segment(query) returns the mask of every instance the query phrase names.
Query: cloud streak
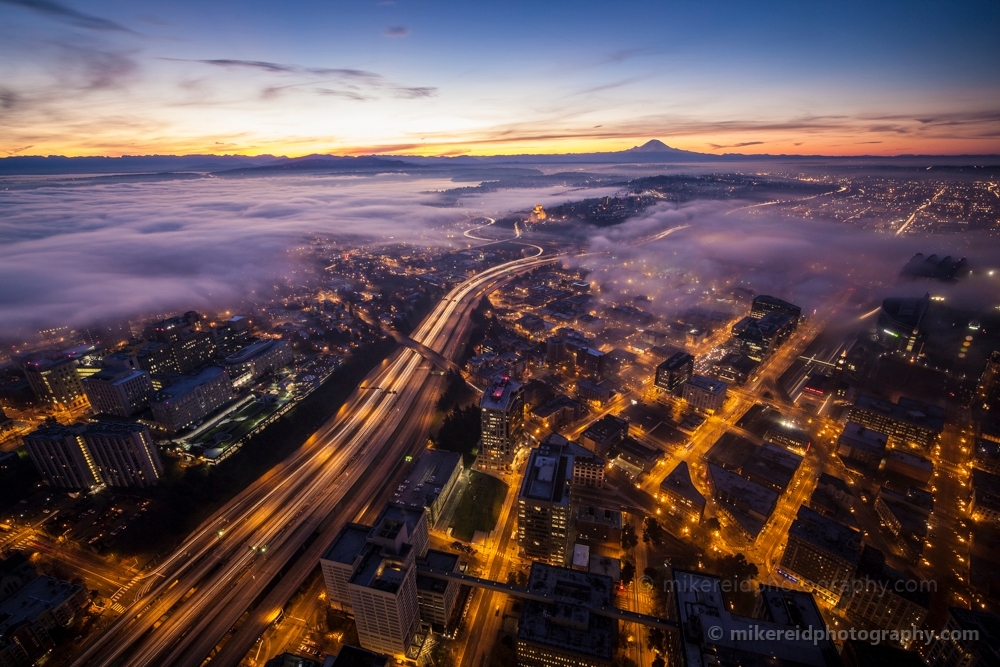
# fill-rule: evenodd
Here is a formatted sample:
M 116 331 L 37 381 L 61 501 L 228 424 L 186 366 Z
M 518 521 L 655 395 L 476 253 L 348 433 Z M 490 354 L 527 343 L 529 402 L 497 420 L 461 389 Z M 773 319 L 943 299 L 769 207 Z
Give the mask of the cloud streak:
M 0 0 L 0 4 L 24 8 L 53 19 L 73 26 L 90 30 L 108 32 L 119 32 L 136 34 L 134 31 L 117 22 L 101 17 L 81 12 L 51 0 Z

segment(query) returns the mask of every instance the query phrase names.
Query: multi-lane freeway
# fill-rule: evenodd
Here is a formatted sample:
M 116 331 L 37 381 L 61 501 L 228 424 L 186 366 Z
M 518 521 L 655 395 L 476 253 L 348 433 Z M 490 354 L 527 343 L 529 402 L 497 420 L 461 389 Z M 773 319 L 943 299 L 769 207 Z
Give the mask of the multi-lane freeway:
M 436 397 L 426 386 L 439 378 L 430 375 L 430 367 L 416 351 L 403 347 L 375 369 L 330 422 L 313 435 L 299 450 L 210 517 L 184 543 L 134 586 L 142 592 L 116 621 L 83 649 L 72 665 L 201 665 L 209 656 L 213 665 L 237 665 L 269 623 L 277 619 L 282 606 L 315 566 L 317 552 L 344 521 L 352 520 L 397 468 Z M 456 287 L 442 300 L 411 336 L 417 343 L 448 356 L 454 353 L 468 326 L 468 314 L 480 296 L 517 273 L 553 260 L 537 248 L 538 255 L 490 268 Z

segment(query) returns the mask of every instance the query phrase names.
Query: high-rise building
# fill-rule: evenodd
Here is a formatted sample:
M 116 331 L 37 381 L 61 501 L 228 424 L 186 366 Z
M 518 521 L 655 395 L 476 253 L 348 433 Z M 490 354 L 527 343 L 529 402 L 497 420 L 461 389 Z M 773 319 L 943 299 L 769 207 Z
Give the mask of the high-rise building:
M 995 413 L 1000 413 L 1000 350 L 994 350 L 986 363 L 978 384 L 976 394 L 976 407 Z
M 168 346 L 177 371 L 181 373 L 188 373 L 209 362 L 216 354 L 216 345 L 211 333 L 202 329 L 201 316 L 192 310 L 182 316 L 168 319 L 148 325 L 144 331 L 144 337 L 148 340 L 158 342 Z
M 361 646 L 370 650 L 389 655 L 406 654 L 417 630 L 420 619 L 416 569 L 416 561 L 428 558 L 428 531 L 426 511 L 395 504 L 388 504 L 371 527 L 351 523 L 341 531 L 321 558 L 321 567 L 330 601 L 346 611 L 353 612 Z
M 796 327 L 797 321 L 795 317 L 775 310 L 758 319 L 751 316 L 745 317 L 734 325 L 731 332 L 734 340 L 738 346 L 741 353 L 752 360 L 760 362 L 766 358 L 787 340 Z
M 266 339 L 251 344 L 226 357 L 224 361 L 224 365 L 235 387 L 240 387 L 267 373 L 288 365 L 292 362 L 292 347 L 286 340 Z
M 459 581 L 426 576 L 418 574 L 416 578 L 419 611 L 421 620 L 441 629 L 447 628 L 452 618 L 460 587 Z M 452 553 L 429 549 L 424 557 L 419 560 L 419 565 L 443 572 L 459 572 L 459 556 Z
M 906 397 L 900 397 L 896 404 L 878 399 L 868 395 L 860 395 L 847 411 L 847 421 L 887 434 L 889 438 L 888 444 L 897 447 L 915 446 L 929 452 L 944 428 L 944 411 L 940 407 L 928 405 Z
M 759 295 L 753 299 L 751 310 L 750 317 L 760 319 L 772 312 L 777 312 L 793 317 L 796 324 L 801 317 L 801 308 L 784 300 L 768 295 Z
M 148 407 L 150 398 L 154 390 L 149 373 L 143 370 L 134 370 L 126 368 L 107 367 L 83 379 L 82 385 L 95 414 L 105 414 L 128 418 Z
M 110 487 L 147 487 L 156 485 L 163 472 L 163 466 L 148 428 L 143 424 L 127 422 L 95 422 L 87 425 L 83 433 L 84 442 L 98 470 L 101 481 Z
M 874 430 L 853 422 L 849 420 L 838 439 L 838 455 L 846 461 L 850 461 L 873 470 L 878 470 L 885 455 L 888 439 L 888 435 L 880 431 Z
M 43 426 L 25 437 L 25 443 L 34 464 L 45 479 L 52 485 L 67 488 L 84 489 L 102 485 L 121 487 L 148 487 L 156 484 L 163 471 L 162 463 L 148 429 L 145 425 L 127 422 L 92 422 L 70 426 L 54 425 Z
M 86 446 L 83 436 L 86 425 L 65 426 L 59 425 L 47 425 L 39 428 L 24 438 L 25 445 L 34 464 L 44 479 L 53 486 L 75 489 L 88 489 L 98 486 L 101 481 L 97 466 Z
M 547 562 L 560 566 L 565 564 L 569 545 L 569 527 L 571 514 L 570 490 L 573 473 L 573 456 L 558 445 L 544 443 L 531 452 L 518 497 L 518 543 L 528 558 Z
M 878 341 L 885 347 L 893 351 L 917 355 L 922 351 L 925 338 L 923 327 L 923 320 L 929 308 L 931 295 L 927 293 L 924 297 L 918 299 L 910 298 L 888 298 L 883 301 L 877 321 L 875 334 Z
M 219 355 L 229 355 L 237 352 L 253 342 L 253 337 L 249 327 L 249 322 L 246 317 L 237 315 L 232 317 L 225 322 L 209 330 Z
M 920 648 L 928 667 L 994 667 L 1000 664 L 1000 616 L 991 612 L 952 607 L 948 609 L 948 618 L 943 629 L 927 646 Z
M 850 620 L 866 630 L 876 629 L 892 631 L 900 631 L 922 626 L 929 609 L 929 591 L 922 588 L 920 582 L 886 565 L 884 552 L 867 545 L 862 549 L 856 574 L 845 595 L 847 599 L 845 613 Z
M 604 380 L 606 353 L 588 346 L 577 351 L 576 356 L 576 365 L 578 373 L 587 376 L 596 381 Z
M 482 449 L 481 456 L 486 467 L 496 469 L 504 469 L 510 466 L 518 447 L 524 443 L 524 394 L 522 385 L 506 376 L 497 376 L 487 388 L 480 401 Z
M 592 612 L 588 608 L 612 608 L 614 583 L 610 576 L 577 571 L 563 567 L 556 567 L 537 562 L 532 564 L 527 586 L 533 594 L 554 597 L 569 597 L 581 602 L 581 606 L 530 599 L 523 602 L 517 637 L 517 664 L 522 667 L 611 667 L 618 634 L 618 623 L 616 619 Z
M 234 396 L 232 384 L 228 376 L 221 367 L 208 366 L 196 374 L 172 377 L 169 385 L 157 393 L 150 404 L 155 420 L 169 433 L 175 433 L 195 423 L 232 400 Z
M 766 665 L 770 667 L 837 667 L 841 665 L 836 647 L 828 637 L 801 632 L 808 629 L 814 632 L 826 630 L 826 623 L 812 595 L 805 592 L 770 586 L 761 586 L 751 618 L 732 613 L 720 576 L 676 570 L 672 572 L 673 580 L 667 590 L 666 617 L 679 625 L 679 632 L 668 632 L 667 663 L 672 667 L 707 667 L 725 665 Z M 794 636 L 801 631 L 800 639 Z
M 691 407 L 702 412 L 713 413 L 721 410 L 726 398 L 728 386 L 725 382 L 700 375 L 694 374 L 682 386 L 682 395 Z
M 655 374 L 655 386 L 663 392 L 679 395 L 683 384 L 692 376 L 693 372 L 694 357 L 686 352 L 677 352 L 657 366 Z
M 851 580 L 859 561 L 862 544 L 862 536 L 860 532 L 823 515 L 807 506 L 802 505 L 789 529 L 788 540 L 779 565 L 781 571 L 799 580 L 803 585 L 812 587 L 819 594 L 835 603 L 841 598 Z
M 86 398 L 80 378 L 77 372 L 78 361 L 70 358 L 44 357 L 27 361 L 23 367 L 26 378 L 39 401 L 51 408 L 59 410 L 75 409 L 86 405 Z

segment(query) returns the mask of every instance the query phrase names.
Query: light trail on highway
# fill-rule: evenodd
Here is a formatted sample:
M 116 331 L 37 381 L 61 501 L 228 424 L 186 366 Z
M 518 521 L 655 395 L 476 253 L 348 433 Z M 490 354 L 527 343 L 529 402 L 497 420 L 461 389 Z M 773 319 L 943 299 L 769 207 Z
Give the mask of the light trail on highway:
M 426 403 L 426 397 L 420 397 L 429 372 L 418 373 L 425 360 L 416 352 L 403 348 L 362 381 L 365 386 L 383 388 L 381 392 L 355 392 L 336 417 L 310 438 L 301 449 L 216 513 L 147 577 L 156 579 L 103 634 L 85 648 L 72 665 L 200 665 L 285 565 L 290 562 L 361 480 L 386 481 L 380 473 L 395 461 L 392 453 L 399 443 L 384 451 L 394 432 L 403 424 L 415 402 Z M 424 321 L 411 338 L 438 352 L 456 342 L 467 323 L 466 313 L 483 292 L 519 272 L 553 261 L 536 245 L 537 255 L 490 268 L 453 289 Z

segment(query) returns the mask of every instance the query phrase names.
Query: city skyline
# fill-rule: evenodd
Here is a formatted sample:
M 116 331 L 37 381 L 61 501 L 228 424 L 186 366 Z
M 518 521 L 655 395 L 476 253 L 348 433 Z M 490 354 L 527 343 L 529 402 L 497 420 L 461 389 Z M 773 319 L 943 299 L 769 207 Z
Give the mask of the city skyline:
M 587 10 L 558 3 L 509 6 L 394 2 L 347 5 L 302 4 L 287 12 L 265 3 L 200 5 L 6 0 L 0 3 L 0 99 L 2 103 L 0 153 L 7 155 L 266 154 L 298 156 L 315 153 L 425 155 L 559 153 L 625 150 L 655 137 L 678 149 L 709 153 L 836 155 L 1000 154 L 1000 113 L 995 100 L 1000 78 L 1000 53 L 994 46 L 1000 18 L 996 4 L 969 2 L 942 8 L 929 4 L 887 3 L 819 8 L 788 3 L 746 8 L 736 3 L 710 8 L 681 4 L 597 4 Z

